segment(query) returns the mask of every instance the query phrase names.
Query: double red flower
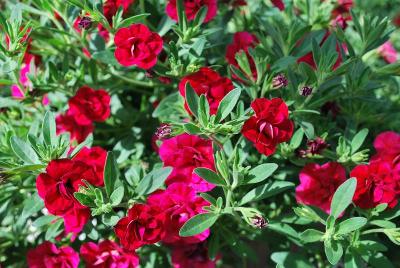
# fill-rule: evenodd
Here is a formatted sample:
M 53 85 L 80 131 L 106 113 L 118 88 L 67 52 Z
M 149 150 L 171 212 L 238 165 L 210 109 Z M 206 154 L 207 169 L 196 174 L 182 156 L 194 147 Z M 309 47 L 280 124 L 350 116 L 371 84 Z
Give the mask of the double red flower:
M 290 140 L 293 133 L 293 123 L 288 116 L 288 107 L 282 99 L 278 98 L 268 99 L 260 98 L 253 101 L 251 104 L 255 114 L 248 119 L 244 124 L 241 131 L 244 137 L 251 141 L 259 152 L 268 156 L 274 153 L 278 144 Z
M 183 3 L 187 19 L 190 21 L 194 19 L 199 10 L 204 6 L 208 7 L 207 8 L 207 13 L 204 22 L 208 22 L 214 18 L 216 16 L 217 12 L 217 0 L 183 0 Z M 176 21 L 178 20 L 177 9 L 177 0 L 169 0 L 166 7 L 166 12 L 168 16 L 172 19 Z
M 79 264 L 79 257 L 78 253 L 74 251 L 71 247 L 67 246 L 57 248 L 55 244 L 46 241 L 33 249 L 29 250 L 27 256 L 27 260 L 29 268 L 59 267 L 72 268 L 77 268 Z

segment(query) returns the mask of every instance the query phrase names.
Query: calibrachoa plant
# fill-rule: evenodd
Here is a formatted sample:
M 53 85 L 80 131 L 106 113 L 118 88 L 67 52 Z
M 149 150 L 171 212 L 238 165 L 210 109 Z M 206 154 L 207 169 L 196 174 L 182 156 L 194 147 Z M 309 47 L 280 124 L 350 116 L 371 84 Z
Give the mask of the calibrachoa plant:
M 327 267 L 400 267 L 400 226 L 400 75 L 400 5 L 391 0 L 104 0 L 7 0 L 0 5 L 0 267 L 70 268 L 85 267 L 96 268 L 170 267 L 181 268 L 248 267 L 322 268 Z

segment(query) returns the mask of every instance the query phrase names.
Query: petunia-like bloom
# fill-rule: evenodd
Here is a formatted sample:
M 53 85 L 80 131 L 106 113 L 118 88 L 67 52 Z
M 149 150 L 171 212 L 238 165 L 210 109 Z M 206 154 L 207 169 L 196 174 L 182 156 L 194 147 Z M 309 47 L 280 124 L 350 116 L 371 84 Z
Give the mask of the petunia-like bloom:
M 98 177 L 102 182 L 103 180 L 103 174 L 107 155 L 107 151 L 102 148 L 98 146 L 91 147 L 93 148 L 83 147 L 82 149 L 74 158 L 74 160 L 78 160 L 82 161 L 91 166 L 92 166 Z M 104 185 L 99 185 L 102 186 Z
M 377 154 L 373 157 L 373 161 L 377 159 L 386 161 L 396 165 L 400 162 L 400 134 L 397 133 L 392 131 L 381 132 L 375 139 L 374 142 L 374 146 L 377 152 Z
M 199 244 L 187 245 L 173 247 L 171 257 L 172 263 L 174 268 L 213 268 L 216 266 L 216 262 L 219 258 L 218 256 L 215 260 L 211 260 L 208 256 L 208 249 L 204 243 L 197 243 Z
M 136 204 L 128 210 L 128 215 L 120 220 L 114 228 L 116 236 L 118 237 L 121 244 L 126 250 L 134 250 L 144 245 L 158 243 L 165 235 L 165 227 L 164 229 L 165 216 L 163 212 L 158 210 L 153 207 L 143 204 Z
M 241 131 L 244 137 L 251 141 L 259 152 L 267 156 L 268 156 L 274 153 L 278 144 L 289 140 L 292 136 L 294 127 L 292 122 L 288 116 L 288 107 L 282 99 L 278 98 L 274 98 L 270 100 L 265 98 L 260 98 L 254 100 L 251 104 L 255 114 L 248 119 L 244 124 Z
M 123 13 L 124 14 L 128 11 L 130 6 L 134 3 L 134 0 L 106 0 L 103 6 L 103 11 L 104 15 L 110 23 L 111 21 L 112 23 L 112 17 L 117 13 L 118 9 L 118 8 L 122 7 Z
M 397 60 L 397 52 L 393 45 L 390 41 L 388 41 L 378 48 L 378 52 L 381 57 L 388 63 L 390 64 L 396 62 Z
M 361 208 L 366 209 L 374 208 L 376 206 L 383 203 L 387 203 L 388 207 L 392 208 L 397 204 L 400 192 L 398 181 L 399 181 L 398 173 L 394 172 L 392 163 L 380 160 L 376 160 L 367 165 L 358 165 L 351 171 L 350 176 L 357 178 L 357 187 L 353 199 L 354 203 Z
M 220 76 L 217 72 L 207 67 L 203 67 L 198 71 L 192 74 L 188 75 L 183 78 L 179 84 L 179 91 L 181 95 L 185 98 L 186 88 L 186 83 L 190 84 L 198 96 L 199 95 L 205 95 L 210 106 L 210 114 L 216 114 L 219 104 L 226 94 L 234 88 L 232 81 L 228 78 Z M 187 103 L 185 99 L 185 109 L 191 114 Z
M 331 13 L 331 19 L 332 17 L 331 25 L 336 26 L 338 26 L 344 29 L 347 27 L 347 22 L 352 20 L 351 13 L 350 15 L 350 10 L 353 6 L 353 0 L 338 0 L 337 3 L 336 7 L 334 9 Z
M 225 57 L 228 63 L 238 68 L 240 68 L 238 63 L 235 57 L 237 53 L 241 51 L 245 52 L 254 78 L 257 78 L 257 73 L 255 63 L 253 59 L 248 52 L 249 48 L 254 48 L 259 42 L 256 36 L 248 32 L 236 32 L 233 37 L 232 43 L 227 46 L 226 53 Z M 235 79 L 239 79 L 235 76 L 234 77 Z
M 202 207 L 209 205 L 209 203 L 199 196 L 197 196 L 195 191 L 191 187 L 184 183 L 174 183 L 169 185 L 166 190 L 160 190 L 150 195 L 147 200 L 147 204 L 160 210 L 165 212 L 165 222 L 166 234 L 162 241 L 169 244 L 189 244 L 198 243 L 205 240 L 209 235 L 209 229 L 195 236 L 187 237 L 179 237 L 179 230 L 187 220 L 196 215 L 205 212 Z
M 203 6 L 207 6 L 207 13 L 204 22 L 208 22 L 214 18 L 216 16 L 217 12 L 217 0 L 183 0 L 183 3 L 187 19 L 189 21 L 193 20 L 198 12 Z M 169 0 L 166 7 L 166 12 L 168 16 L 172 19 L 176 21 L 178 20 L 177 9 L 177 0 Z
M 87 125 L 94 121 L 97 122 L 104 122 L 110 115 L 110 96 L 104 89 L 96 90 L 86 86 L 82 86 L 84 87 L 79 88 L 74 97 L 73 97 L 68 101 L 69 107 L 69 113 L 75 117 L 77 123 L 81 125 Z
M 216 186 L 204 180 L 194 173 L 193 170 L 198 167 L 202 167 L 215 170 L 212 145 L 211 141 L 203 139 L 195 135 L 182 134 L 172 138 L 164 140 L 159 149 L 159 155 L 165 166 L 173 167 L 173 171 L 167 179 L 165 184 L 169 185 L 175 182 L 181 182 L 186 183 L 198 192 L 204 192 L 212 189 Z
M 116 243 L 110 240 L 105 240 L 97 244 L 91 242 L 83 243 L 80 249 L 80 254 L 86 264 L 85 268 L 136 268 L 139 264 L 139 258 L 135 253 L 131 252 L 126 252 Z
M 338 163 L 334 162 L 330 162 L 320 165 L 313 163 L 307 164 L 301 171 L 299 175 L 300 181 L 300 185 L 296 187 L 296 199 L 298 203 L 316 206 L 328 213 L 329 213 L 332 198 L 336 190 L 346 179 L 346 173 L 345 168 Z
M 63 215 L 61 216 L 64 220 L 65 234 L 69 234 L 71 233 L 73 234 L 72 239 L 75 239 L 76 235 L 80 233 L 90 218 L 90 209 L 76 202 L 75 204 L 74 202 L 73 208 L 68 211 Z
M 70 138 L 71 140 L 75 140 L 79 143 L 83 142 L 86 138 L 87 136 L 93 132 L 94 128 L 94 126 L 92 122 L 86 125 L 79 124 L 74 116 L 74 114 L 73 116 L 69 110 L 65 114 L 61 114 L 56 117 L 56 122 L 57 134 L 60 134 L 65 132 L 69 132 L 70 134 Z
M 57 267 L 68 268 L 77 268 L 79 264 L 79 257 L 78 253 L 74 251 L 71 247 L 65 246 L 57 248 L 55 244 L 46 241 L 33 249 L 30 249 L 27 254 L 27 260 L 29 268 L 53 268 Z
M 132 24 L 131 26 L 119 29 L 115 35 L 114 40 L 116 46 L 115 57 L 120 64 L 124 66 L 130 66 L 134 65 L 140 68 L 147 69 L 153 67 L 156 63 L 158 54 L 162 51 L 163 45 L 163 39 L 156 33 L 150 31 L 148 27 L 142 24 Z

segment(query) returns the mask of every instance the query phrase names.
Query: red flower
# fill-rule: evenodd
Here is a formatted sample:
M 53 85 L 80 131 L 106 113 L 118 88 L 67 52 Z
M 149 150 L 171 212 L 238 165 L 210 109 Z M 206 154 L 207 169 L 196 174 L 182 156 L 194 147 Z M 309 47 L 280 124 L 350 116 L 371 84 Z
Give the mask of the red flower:
M 204 22 L 207 22 L 211 20 L 216 16 L 217 12 L 217 0 L 183 0 L 183 4 L 185 9 L 186 16 L 189 21 L 193 20 L 200 9 L 204 6 L 208 8 L 206 16 Z M 169 0 L 167 5 L 166 8 L 166 12 L 168 16 L 172 19 L 176 21 L 178 20 L 177 9 L 177 1 L 175 0 Z
M 189 186 L 184 183 L 174 183 L 169 185 L 166 190 L 161 190 L 154 193 L 148 198 L 147 202 L 149 206 L 155 207 L 160 211 L 164 211 L 166 215 L 166 223 L 165 221 L 166 235 L 162 241 L 165 243 L 173 243 L 175 244 L 180 243 L 187 244 L 198 243 L 205 240 L 209 235 L 209 228 L 200 234 L 190 237 L 179 237 L 179 230 L 187 220 L 196 215 L 204 212 L 203 207 L 210 204 L 202 198 L 196 195 L 196 192 Z
M 107 155 L 107 151 L 100 147 L 96 146 L 91 148 L 84 147 L 74 158 L 74 160 L 80 160 L 93 167 L 99 179 L 103 182 L 103 175 L 105 163 Z M 103 186 L 103 183 L 102 185 L 99 186 Z
M 253 101 L 251 104 L 255 114 L 246 121 L 243 126 L 241 131 L 244 136 L 253 143 L 259 152 L 268 156 L 274 153 L 278 144 L 290 140 L 293 133 L 293 122 L 288 117 L 288 107 L 282 99 L 278 98 L 274 98 L 270 100 L 264 98 L 260 98 Z
M 395 48 L 391 42 L 389 41 L 388 41 L 378 48 L 378 52 L 381 57 L 389 64 L 394 63 L 397 61 L 397 52 Z
M 390 208 L 392 208 L 397 204 L 400 192 L 398 181 L 399 183 L 398 173 L 395 172 L 391 163 L 377 160 L 367 165 L 358 165 L 351 171 L 350 176 L 357 178 L 357 187 L 353 199 L 354 203 L 358 206 L 364 209 L 374 208 L 376 206 L 383 203 L 387 203 Z
M 226 94 L 234 88 L 231 80 L 225 77 L 220 76 L 217 72 L 207 67 L 204 67 L 195 73 L 188 75 L 183 78 L 179 84 L 179 91 L 181 95 L 185 98 L 185 86 L 188 81 L 192 87 L 197 95 L 205 94 L 207 99 L 210 106 L 210 114 L 216 114 L 219 104 Z M 188 106 L 185 100 L 185 109 L 191 114 Z
M 396 27 L 400 27 L 400 14 L 397 14 L 393 19 L 393 23 Z
M 257 78 L 257 73 L 255 64 L 253 59 L 250 55 L 248 51 L 249 48 L 254 48 L 259 42 L 256 36 L 248 32 L 238 32 L 234 34 L 233 38 L 233 42 L 227 46 L 226 52 L 226 56 L 225 56 L 228 63 L 238 68 L 240 68 L 238 63 L 235 57 L 238 52 L 243 51 L 245 52 L 250 65 L 251 70 L 254 78 Z M 234 78 L 237 79 L 236 75 Z
M 116 46 L 115 55 L 116 58 L 119 63 L 124 66 L 130 66 L 135 65 L 140 68 L 147 69 L 153 67 L 157 61 L 157 56 L 161 51 L 163 47 L 163 39 L 156 33 L 150 31 L 144 24 L 133 24 L 129 27 L 119 29 L 116 34 L 114 40 Z
M 334 193 L 339 186 L 346 180 L 346 172 L 343 166 L 335 162 L 329 162 L 322 165 L 320 165 L 313 163 L 307 164 L 301 171 L 299 175 L 300 179 L 300 185 L 296 189 L 296 199 L 298 203 L 315 206 L 320 208 L 329 214 L 331 201 Z
M 285 5 L 283 1 L 281 0 L 271 0 L 272 4 L 276 7 L 281 11 L 283 11 L 285 9 Z
M 83 142 L 89 134 L 93 132 L 94 128 L 93 122 L 86 125 L 79 124 L 74 116 L 68 111 L 66 112 L 68 113 L 59 115 L 56 118 L 57 134 L 60 134 L 66 132 L 70 132 L 71 137 L 71 140 L 75 140 L 79 143 Z
M 377 154 L 372 158 L 375 159 L 381 159 L 392 163 L 395 164 L 399 163 L 400 159 L 400 134 L 397 133 L 392 131 L 381 132 L 375 139 L 374 142 L 374 146 L 377 152 Z
M 214 261 L 208 258 L 208 249 L 204 243 L 199 243 L 199 244 L 179 246 L 173 248 L 171 256 L 172 262 L 174 268 L 213 268 L 216 266 L 216 262 L 219 258 L 217 257 Z
M 82 86 L 76 93 L 75 96 L 70 99 L 68 103 L 69 105 L 69 113 L 75 117 L 77 123 L 83 125 L 88 125 L 93 121 L 98 122 L 102 122 L 106 120 L 110 115 L 110 96 L 104 89 L 96 90 L 86 86 Z
M 123 14 L 125 14 L 128 10 L 130 6 L 134 1 L 135 0 L 106 0 L 103 6 L 103 11 L 104 15 L 110 23 L 111 21 L 112 23 L 112 18 L 117 12 L 119 7 L 122 7 L 123 11 Z
M 80 161 L 76 161 L 68 159 L 59 159 L 57 160 L 52 160 L 48 165 L 45 173 L 42 173 L 37 177 L 36 184 L 39 196 L 44 200 L 45 205 L 49 212 L 55 215 L 63 215 L 69 212 L 76 207 L 84 207 L 74 198 L 73 194 L 78 191 L 79 187 L 85 185 L 82 181 L 83 179 L 96 186 L 100 186 L 104 183 L 96 175 L 92 167 Z
M 129 210 L 127 216 L 119 220 L 119 221 L 115 227 L 115 232 L 123 247 L 128 250 L 134 250 L 144 245 L 157 243 L 159 241 L 164 237 L 165 233 L 164 225 L 163 224 L 165 220 L 162 212 L 156 210 L 152 207 L 142 204 L 136 204 L 131 208 Z
M 84 260 L 87 268 L 136 268 L 139 264 L 139 260 L 138 256 L 134 253 L 128 253 L 123 250 L 118 244 L 110 240 L 105 240 L 97 244 L 91 242 L 83 243 L 80 249 L 80 254 Z
M 159 155 L 165 166 L 173 167 L 173 171 L 165 183 L 169 185 L 175 182 L 182 182 L 186 183 L 199 192 L 209 191 L 215 187 L 213 184 L 209 183 L 193 173 L 193 170 L 198 167 L 203 167 L 215 170 L 212 144 L 210 140 L 205 140 L 195 135 L 183 134 L 164 140 L 159 149 Z
M 77 268 L 79 264 L 79 257 L 78 253 L 74 251 L 71 247 L 67 246 L 57 248 L 55 244 L 46 241 L 34 249 L 30 249 L 27 254 L 27 260 L 29 268 L 53 268 L 57 267 L 70 268 Z
M 297 60 L 297 63 L 305 62 L 306 63 L 312 67 L 314 69 L 318 68 L 317 67 L 313 57 L 313 53 L 311 52 L 309 52 L 309 53 L 301 57 Z M 336 50 L 338 54 L 337 60 L 336 61 L 332 68 L 332 70 L 334 70 L 338 67 L 339 67 L 342 61 L 342 56 L 339 43 L 337 43 L 336 46 Z M 321 47 L 328 38 L 330 34 L 331 33 L 327 32 L 326 33 L 322 40 L 320 44 Z
M 74 203 L 74 204 L 73 208 L 69 210 L 63 215 L 62 216 L 64 220 L 65 232 L 65 234 L 73 233 L 73 239 L 75 238 L 78 233 L 80 233 L 90 218 L 90 209 L 81 205 L 82 204 Z

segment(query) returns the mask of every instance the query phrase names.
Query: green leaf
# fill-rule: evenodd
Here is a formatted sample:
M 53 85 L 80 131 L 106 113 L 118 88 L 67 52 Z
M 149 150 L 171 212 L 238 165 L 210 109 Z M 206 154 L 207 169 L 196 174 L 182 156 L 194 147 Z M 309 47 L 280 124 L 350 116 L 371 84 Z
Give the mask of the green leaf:
M 172 167 L 166 167 L 160 169 L 154 170 L 152 171 L 143 178 L 140 182 L 136 190 L 137 193 L 142 196 L 145 195 L 149 194 L 160 188 L 164 183 L 165 181 L 172 171 Z
M 341 258 L 343 254 L 343 248 L 341 244 L 339 242 L 332 240 L 327 239 L 327 240 L 324 241 L 325 253 L 328 260 L 332 265 L 336 265 L 339 261 Z
M 363 217 L 354 217 L 346 220 L 345 220 L 337 225 L 337 228 L 335 234 L 339 235 L 343 235 L 354 231 L 359 229 L 364 226 L 367 222 L 367 219 Z
M 266 163 L 258 166 L 250 170 L 248 174 L 246 175 L 244 179 L 243 184 L 251 184 L 258 183 L 266 179 L 272 175 L 276 170 L 278 167 L 278 165 L 274 163 Z
M 183 125 L 184 130 L 186 133 L 194 135 L 202 133 L 201 129 L 197 126 L 192 123 L 187 123 Z
M 63 221 L 60 217 L 56 222 L 52 223 L 48 229 L 47 230 L 45 234 L 45 240 L 51 240 L 61 233 L 63 230 L 61 227 Z
M 112 206 L 116 206 L 120 204 L 124 196 L 124 188 L 121 184 L 121 186 L 117 187 L 113 192 L 110 197 L 111 204 Z
M 41 164 L 37 155 L 30 145 L 21 139 L 15 136 L 12 136 L 10 140 L 10 144 L 13 151 L 21 160 L 28 164 Z
M 111 213 L 103 214 L 102 217 L 102 222 L 107 226 L 111 227 L 115 226 L 118 222 L 120 218 L 114 213 L 112 211 Z
M 104 170 L 104 183 L 107 196 L 110 196 L 113 191 L 114 185 L 116 181 L 117 181 L 119 177 L 119 173 L 117 165 L 114 154 L 110 150 L 107 154 L 106 162 Z
M 115 58 L 114 54 L 112 51 L 108 50 L 103 50 L 105 51 L 98 51 L 93 53 L 91 57 L 92 59 L 97 60 L 106 64 L 114 65 L 115 66 L 119 66 L 119 64 Z
M 300 234 L 300 238 L 306 243 L 310 243 L 320 241 L 322 238 L 324 234 L 323 232 L 313 229 L 309 229 L 307 230 L 306 230 Z
M 303 139 L 304 134 L 304 130 L 301 128 L 299 128 L 293 135 L 290 141 L 290 146 L 292 149 L 296 149 L 300 146 Z
M 85 206 L 90 207 L 94 207 L 96 206 L 93 199 L 87 195 L 84 194 L 79 192 L 75 192 L 74 195 L 74 196 L 79 202 L 80 203 Z
M 249 191 L 242 199 L 239 204 L 239 205 L 243 205 L 249 202 L 254 201 L 260 200 L 277 194 L 289 188 L 294 186 L 294 184 L 290 182 L 284 181 L 274 181 L 268 183 L 264 185 L 259 186 Z
M 53 221 L 59 218 L 53 215 L 43 215 L 35 220 L 32 224 L 34 227 L 38 228 L 49 224 Z
M 21 218 L 26 219 L 39 211 L 44 208 L 44 204 L 41 198 L 36 193 L 24 200 L 24 206 L 22 211 Z
M 299 123 L 305 134 L 309 140 L 314 139 L 315 137 L 315 132 L 314 128 L 312 124 L 308 122 L 302 121 L 303 122 Z
M 331 206 L 331 211 L 330 215 L 334 216 L 336 218 L 351 204 L 354 193 L 357 185 L 357 180 L 354 178 L 352 178 L 347 180 L 339 186 L 334 195 L 332 199 Z
M 76 146 L 71 153 L 70 156 L 72 158 L 78 154 L 85 146 L 88 147 L 90 147 L 92 145 L 93 141 L 93 136 L 91 133 L 84 141 Z
M 355 135 L 351 142 L 351 150 L 352 154 L 353 154 L 360 148 L 368 134 L 369 130 L 365 128 L 364 128 Z
M 209 194 L 205 193 L 200 193 L 199 195 L 204 199 L 208 201 L 211 204 L 215 206 L 217 206 L 217 201 L 214 197 Z
M 148 13 L 144 13 L 142 14 L 136 15 L 123 20 L 118 26 L 118 28 L 128 27 L 129 26 L 133 24 L 143 20 L 144 19 L 148 16 L 152 14 Z
M 185 97 L 189 108 L 192 113 L 195 117 L 198 117 L 198 113 L 197 115 L 199 103 L 199 98 L 197 94 L 195 92 L 191 85 L 187 81 L 186 86 Z
M 198 118 L 201 125 L 205 127 L 208 125 L 209 117 L 210 117 L 209 104 L 207 99 L 205 95 L 203 94 L 202 94 L 199 99 L 198 112 Z
M 57 144 L 56 125 L 54 114 L 50 111 L 47 111 L 44 117 L 42 128 L 44 141 L 47 146 L 51 147 L 55 147 Z
M 207 168 L 195 168 L 194 171 L 196 174 L 205 180 L 211 183 L 216 185 L 225 186 L 227 185 L 224 179 L 219 176 L 218 174 L 211 170 Z
M 281 267 L 286 268 L 313 268 L 314 266 L 310 264 L 306 257 L 298 253 L 288 252 L 276 252 L 272 253 L 271 258 L 271 260 L 275 262 L 277 265 L 281 265 Z
M 226 118 L 231 112 L 234 108 L 239 99 L 241 94 L 241 90 L 240 88 L 236 88 L 236 89 L 230 91 L 221 101 L 218 107 L 218 108 L 215 120 L 216 122 L 220 122 Z
M 219 216 L 218 214 L 212 213 L 201 213 L 203 214 L 198 214 L 188 220 L 182 227 L 179 232 L 179 235 L 183 237 L 193 236 L 201 233 L 212 226 L 217 220 Z

